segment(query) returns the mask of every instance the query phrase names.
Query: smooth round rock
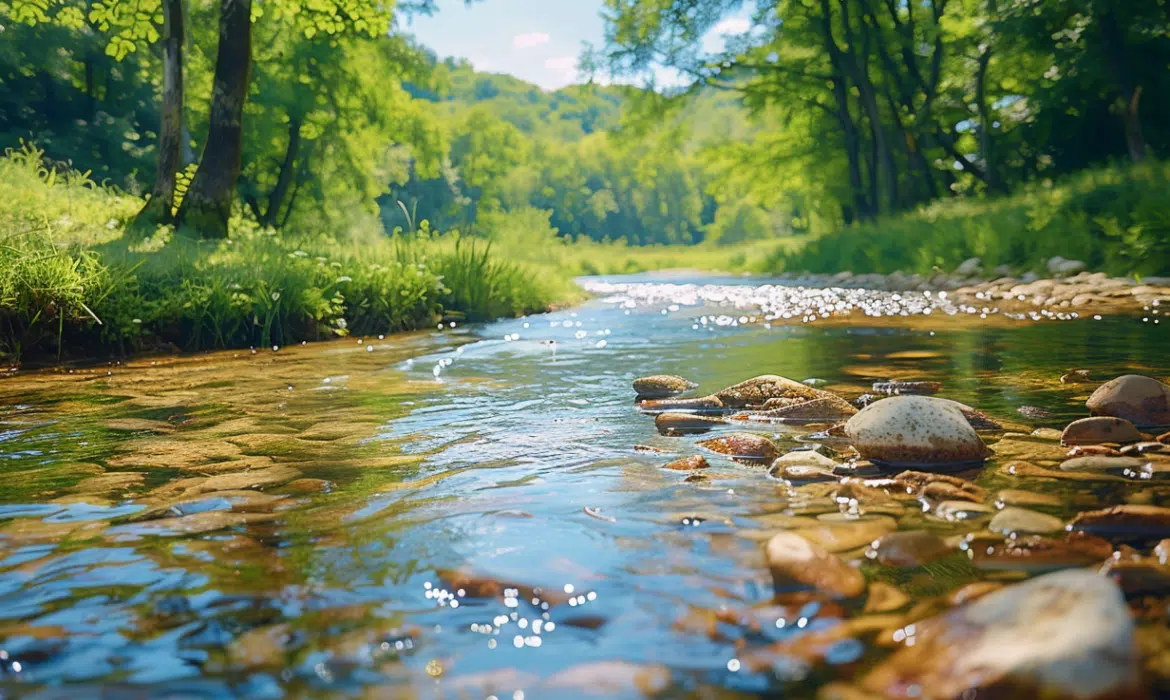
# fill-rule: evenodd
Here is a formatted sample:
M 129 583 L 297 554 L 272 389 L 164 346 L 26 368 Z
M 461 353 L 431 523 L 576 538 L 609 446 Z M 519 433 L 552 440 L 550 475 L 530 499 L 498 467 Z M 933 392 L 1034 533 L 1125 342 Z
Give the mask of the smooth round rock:
M 765 461 L 770 463 L 780 455 L 779 450 L 771 440 L 751 433 L 733 433 L 706 440 L 698 443 L 701 447 L 732 458 L 757 462 Z
M 1097 445 L 1103 443 L 1127 443 L 1141 441 L 1141 436 L 1137 429 L 1132 423 L 1125 419 L 1108 416 L 1097 416 L 1078 420 L 1069 424 L 1060 435 L 1061 444 L 1065 446 L 1084 445 Z
M 840 466 L 837 462 L 813 450 L 794 450 L 775 459 L 772 464 L 772 468 L 794 466 L 815 467 L 827 470 L 832 470 Z
M 1140 375 L 1124 375 L 1102 385 L 1090 396 L 1086 404 L 1092 414 L 1100 416 L 1111 416 L 1125 419 L 1139 427 L 1170 426 L 1170 386 L 1152 378 Z
M 679 471 L 691 471 L 705 469 L 709 467 L 707 460 L 702 455 L 697 455 L 689 457 L 674 460 L 664 465 L 664 469 Z
M 633 388 L 639 397 L 650 399 L 658 399 L 667 398 L 697 388 L 697 384 L 680 376 L 672 375 L 654 375 L 633 380 Z
M 892 698 L 925 697 L 940 698 L 981 697 L 1030 697 L 1074 698 L 1081 700 L 1143 696 L 1134 624 L 1120 588 L 1110 580 L 1090 571 L 1070 570 L 1048 574 L 995 591 L 946 613 L 915 623 L 914 644 L 905 646 L 863 678 L 862 687 L 880 696 Z
M 865 591 L 865 580 L 860 571 L 801 536 L 790 532 L 782 532 L 773 536 L 766 545 L 765 556 L 778 593 L 796 589 L 811 588 L 836 598 L 851 598 L 859 596 Z
M 998 492 L 995 499 L 997 504 L 1003 506 L 1036 507 L 1058 507 L 1062 501 L 1055 495 L 1017 489 L 1005 489 Z
M 1029 534 L 1045 534 L 1064 531 L 1064 523 L 1060 519 L 1050 515 L 1018 507 L 1006 507 L 994 516 L 988 526 L 990 530 L 1008 535 Z
M 846 434 L 863 457 L 872 461 L 892 465 L 954 465 L 981 462 L 991 453 L 958 408 L 946 400 L 920 396 L 897 396 L 871 404 L 849 420 L 845 427 Z

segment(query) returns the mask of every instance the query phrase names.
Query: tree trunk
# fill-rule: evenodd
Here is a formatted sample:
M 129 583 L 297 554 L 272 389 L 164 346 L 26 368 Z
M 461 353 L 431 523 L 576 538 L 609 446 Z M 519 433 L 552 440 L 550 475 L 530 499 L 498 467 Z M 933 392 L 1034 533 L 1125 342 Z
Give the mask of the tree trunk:
M 266 211 L 260 223 L 265 226 L 277 227 L 279 213 L 282 205 L 294 180 L 296 170 L 295 165 L 301 139 L 300 126 L 300 120 L 296 117 L 290 117 L 289 124 L 289 138 L 285 156 L 279 172 L 277 183 L 270 194 Z
M 213 86 L 209 129 L 200 164 L 180 208 L 178 218 L 181 226 L 207 238 L 223 238 L 227 236 L 232 204 L 241 169 L 243 108 L 247 97 L 251 56 L 251 0 L 221 0 L 218 46 Z
M 1119 24 L 1113 7 L 1107 5 L 1107 9 L 1100 19 L 1101 38 L 1116 88 L 1122 101 L 1120 106 L 1128 153 L 1134 162 L 1142 160 L 1146 152 L 1146 147 L 1138 109 L 1141 95 L 1141 86 L 1134 86 L 1125 50 L 1125 37 Z
M 820 0 L 821 14 L 820 19 L 822 39 L 829 55 L 833 73 L 832 86 L 837 107 L 835 111 L 843 133 L 849 173 L 850 184 L 853 194 L 853 208 L 857 216 L 863 219 L 872 218 L 875 208 L 867 193 L 863 178 L 860 137 L 850 109 L 848 86 L 845 73 L 844 58 L 833 35 L 831 11 L 829 0 Z
M 980 131 L 979 135 L 980 153 L 983 162 L 984 180 L 989 190 L 994 191 L 1001 191 L 994 161 L 992 129 L 993 128 L 990 110 L 986 97 L 986 76 L 992 53 L 992 48 L 988 44 L 983 50 L 978 59 L 978 68 L 976 76 L 976 100 L 980 123 Z
M 139 213 L 135 223 L 149 226 L 172 223 L 177 173 L 181 166 L 183 123 L 183 84 L 182 51 L 184 39 L 184 20 L 182 0 L 163 0 L 164 32 L 162 41 L 163 67 L 163 91 L 159 140 L 158 166 L 150 200 Z
M 849 0 L 839 0 L 846 42 L 845 64 L 852 75 L 853 83 L 857 86 L 861 105 L 870 124 L 874 152 L 876 183 L 875 200 L 879 214 L 895 210 L 899 204 L 897 180 L 897 172 L 874 86 L 870 78 L 868 68 L 867 48 L 863 48 L 859 54 L 854 38 L 849 10 Z

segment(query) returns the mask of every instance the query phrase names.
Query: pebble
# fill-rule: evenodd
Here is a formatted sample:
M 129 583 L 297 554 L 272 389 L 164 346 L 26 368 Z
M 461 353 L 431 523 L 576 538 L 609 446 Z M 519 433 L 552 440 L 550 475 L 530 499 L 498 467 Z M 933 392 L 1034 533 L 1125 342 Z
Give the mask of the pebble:
M 1031 534 L 1047 534 L 1064 531 L 1064 523 L 1060 519 L 1050 515 L 1018 507 L 1009 506 L 1002 509 L 994 516 L 988 526 L 990 530 L 1008 535 Z
M 969 521 L 989 516 L 995 512 L 994 508 L 987 505 L 965 501 L 954 500 L 941 502 L 934 507 L 933 513 L 936 517 L 948 521 Z
M 1132 536 L 1146 538 L 1160 538 L 1170 536 L 1170 508 L 1147 505 L 1127 504 L 1104 509 L 1080 513 L 1071 523 L 1071 529 L 1107 536 Z
M 674 398 L 647 400 L 640 401 L 639 406 L 642 410 L 650 412 L 673 411 L 690 411 L 704 413 L 717 413 L 722 412 L 724 406 L 721 400 L 715 395 L 695 398 Z
M 766 545 L 765 555 L 777 593 L 810 588 L 837 598 L 851 598 L 860 596 L 865 590 L 865 580 L 861 572 L 802 536 L 791 532 L 782 532 L 773 536 Z
M 715 417 L 684 413 L 661 413 L 655 419 L 655 426 L 659 433 L 666 435 L 673 435 L 702 433 L 725 424 L 723 420 Z
M 996 505 L 1001 507 L 1006 506 L 1018 506 L 1023 507 L 1028 506 L 1055 507 L 1061 504 L 1060 499 L 1054 495 L 1016 489 L 1005 489 L 998 492 L 996 496 Z
M 707 460 L 702 455 L 697 455 L 689 457 L 674 460 L 664 465 L 664 469 L 680 471 L 689 471 L 705 469 L 709 467 Z
M 780 455 L 779 450 L 771 440 L 751 433 L 733 433 L 700 442 L 699 446 L 714 452 L 739 460 L 770 463 Z
M 1061 470 L 1067 472 L 1079 472 L 1112 473 L 1141 470 L 1148 464 L 1148 460 L 1132 457 L 1114 457 L 1091 455 L 1090 456 L 1078 457 L 1064 461 L 1060 465 Z
M 903 567 L 918 567 L 949 555 L 955 551 L 940 537 L 931 533 L 919 530 L 890 532 L 876 540 L 866 552 L 866 556 L 886 566 Z

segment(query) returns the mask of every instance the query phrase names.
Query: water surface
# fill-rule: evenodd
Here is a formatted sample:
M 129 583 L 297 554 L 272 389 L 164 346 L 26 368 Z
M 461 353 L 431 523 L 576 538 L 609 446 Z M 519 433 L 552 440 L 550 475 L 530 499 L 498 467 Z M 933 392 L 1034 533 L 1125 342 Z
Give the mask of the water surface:
M 353 338 L 298 347 L 133 360 L 123 364 L 16 374 L 0 383 L 0 695 L 97 693 L 189 696 L 570 697 L 782 692 L 804 698 L 833 678 L 853 678 L 888 652 L 861 639 L 812 658 L 777 656 L 771 672 L 749 673 L 735 659 L 747 651 L 830 627 L 860 610 L 816 602 L 776 608 L 758 545 L 799 496 L 761 469 L 707 455 L 713 466 L 704 482 L 660 468 L 672 458 L 699 453 L 697 437 L 662 437 L 635 405 L 629 382 L 642 374 L 681 373 L 708 392 L 764 372 L 806 380 L 854 398 L 877 380 L 941 380 L 945 394 L 1028 431 L 1082 417 L 1090 386 L 1060 384 L 1061 373 L 1084 368 L 1105 379 L 1129 371 L 1164 376 L 1166 332 L 1149 318 L 1022 319 L 917 306 L 911 314 L 808 320 L 808 304 L 790 318 L 727 305 L 743 296 L 678 287 L 655 294 L 598 299 L 570 311 L 385 339 Z M 979 570 L 959 554 L 938 567 L 891 571 L 867 564 L 870 580 L 890 580 L 918 601 L 974 580 L 1020 578 L 1029 572 Z M 1062 495 L 1061 517 L 1118 491 L 1047 482 L 1036 488 Z M 961 533 L 981 526 L 933 521 L 912 507 L 899 516 L 899 528 Z M 757 427 L 788 450 L 804 443 L 810 427 Z M 1011 484 L 991 461 L 975 478 L 992 493 Z M 1170 504 L 1165 491 L 1153 489 L 1144 502 Z

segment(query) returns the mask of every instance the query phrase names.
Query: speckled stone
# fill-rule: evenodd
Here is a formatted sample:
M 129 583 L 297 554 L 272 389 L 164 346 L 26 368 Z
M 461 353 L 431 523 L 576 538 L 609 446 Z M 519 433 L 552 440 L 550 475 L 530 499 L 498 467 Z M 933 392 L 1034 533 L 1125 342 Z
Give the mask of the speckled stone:
M 714 394 L 729 408 L 762 407 L 769 399 L 784 398 L 795 398 L 805 400 L 820 398 L 826 393 L 801 383 L 776 375 L 761 375 L 726 388 Z
M 709 467 L 707 460 L 702 455 L 697 455 L 689 457 L 674 460 L 664 465 L 664 469 L 679 471 L 689 471 L 705 469 Z
M 770 440 L 764 437 L 750 433 L 733 433 L 703 441 L 699 443 L 701 447 L 726 456 L 746 461 L 770 463 L 778 457 L 780 453 L 775 444 Z
M 870 405 L 848 421 L 845 430 L 846 434 L 863 457 L 872 461 L 893 465 L 948 465 L 979 462 L 991 454 L 961 411 L 951 402 L 930 397 L 916 396 L 900 396 L 883 400 Z

